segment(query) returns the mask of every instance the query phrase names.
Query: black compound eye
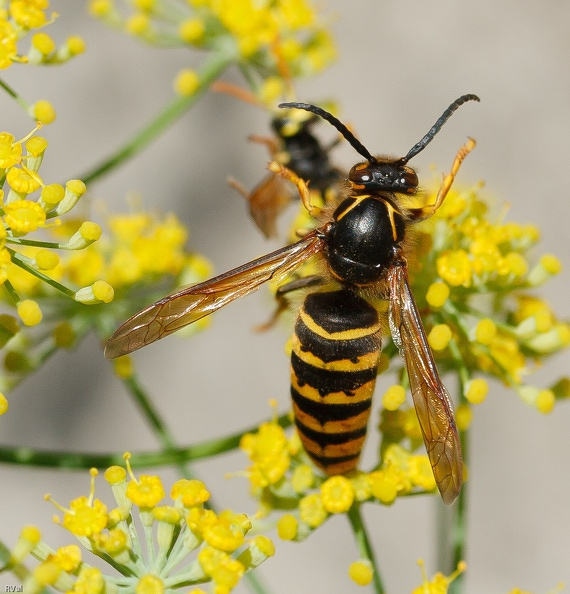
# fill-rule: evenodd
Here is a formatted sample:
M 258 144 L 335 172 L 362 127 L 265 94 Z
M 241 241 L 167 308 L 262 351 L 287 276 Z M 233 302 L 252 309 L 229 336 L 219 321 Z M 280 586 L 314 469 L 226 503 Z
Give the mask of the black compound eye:
M 373 180 L 373 175 L 370 169 L 364 164 L 360 164 L 355 166 L 350 170 L 348 178 L 352 182 L 356 184 L 363 184 L 365 185 L 369 183 Z

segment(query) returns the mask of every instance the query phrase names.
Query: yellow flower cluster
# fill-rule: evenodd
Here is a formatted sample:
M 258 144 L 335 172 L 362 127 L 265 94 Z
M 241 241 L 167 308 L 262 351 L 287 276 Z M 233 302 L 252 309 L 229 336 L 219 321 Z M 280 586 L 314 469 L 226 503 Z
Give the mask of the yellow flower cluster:
M 4 297 L 25 326 L 41 325 L 47 332 L 21 340 L 15 338 L 22 330 L 16 316 L 9 313 L 0 315 L 0 346 L 6 347 L 3 374 L 0 378 L 0 391 L 9 389 L 57 348 L 73 346 L 87 331 L 95 329 L 102 338 L 108 336 L 120 321 L 144 306 L 183 284 L 199 282 L 211 274 L 211 267 L 205 259 L 184 249 L 189 233 L 174 215 L 159 216 L 140 211 L 108 216 L 106 223 L 108 230 L 105 236 L 97 223 L 65 217 L 87 190 L 80 180 L 71 180 L 64 185 L 44 183 L 38 172 L 48 142 L 38 136 L 16 142 L 11 134 L 3 133 L 0 137 L 0 172 L 3 176 L 5 190 L 1 191 L 3 225 L 0 229 L 0 282 L 5 286 Z M 193 333 L 207 325 L 207 321 L 190 326 Z
M 525 385 L 525 379 L 543 358 L 558 352 L 570 345 L 570 325 L 558 319 L 555 313 L 545 301 L 532 292 L 561 271 L 561 265 L 556 256 L 547 253 L 534 262 L 529 253 L 539 240 L 539 230 L 534 226 L 504 221 L 506 211 L 500 216 L 491 216 L 480 186 L 463 191 L 452 189 L 441 207 L 434 216 L 417 227 L 419 252 L 411 256 L 412 287 L 428 332 L 428 338 L 441 371 L 459 371 L 464 401 L 470 404 L 480 403 L 485 399 L 488 389 L 485 379 L 472 377 L 482 373 L 515 388 L 523 400 L 545 414 L 551 411 L 557 398 L 569 397 L 560 381 L 544 390 Z M 435 199 L 432 195 L 425 198 L 427 203 Z
M 24 293 L 29 297 L 37 293 L 37 287 L 41 284 L 60 291 L 69 297 L 77 298 L 76 292 L 60 284 L 57 280 L 57 274 L 47 277 L 46 272 L 51 273 L 58 268 L 60 260 L 55 250 L 81 250 L 97 240 L 101 233 L 99 226 L 92 222 L 81 222 L 75 234 L 61 242 L 52 242 L 44 240 L 48 229 L 54 230 L 62 221 L 58 218 L 70 212 L 87 189 L 80 180 L 70 180 L 65 185 L 45 183 L 38 172 L 48 145 L 46 138 L 32 136 L 33 132 L 23 139 L 16 141 L 13 135 L 7 132 L 1 132 L 0 137 L 0 191 L 2 224 L 0 228 L 0 283 L 7 289 L 6 294 L 17 308 L 17 313 L 24 324 L 30 326 L 41 322 L 42 313 L 37 303 L 19 296 Z M 112 297 L 108 290 L 101 301 L 105 301 Z M 100 287 L 100 292 L 105 293 L 105 287 Z
M 1 3 L 0 12 L 0 69 L 5 69 L 11 66 L 14 62 L 35 64 L 52 64 L 64 62 L 85 50 L 85 43 L 80 37 L 70 36 L 59 48 L 52 38 L 44 32 L 33 32 L 43 28 L 53 22 L 57 15 L 53 13 L 48 15 L 49 5 L 49 0 L 9 0 Z M 31 43 L 27 54 L 23 54 L 18 47 L 19 42 L 31 34 Z
M 40 530 L 31 526 L 24 529 L 8 563 L 8 568 L 16 571 L 30 554 L 40 560 L 40 565 L 29 574 L 23 585 L 26 592 L 36 593 L 46 586 L 51 586 L 60 591 L 99 594 L 127 589 L 139 592 L 156 592 L 210 582 L 213 594 L 227 594 L 236 586 L 245 572 L 252 570 L 275 553 L 273 543 L 265 536 L 246 537 L 252 525 L 247 516 L 229 511 L 218 513 L 204 507 L 210 496 L 204 484 L 197 480 L 178 480 L 171 488 L 170 503 L 161 503 L 166 495 L 160 477 L 145 475 L 135 478 L 126 455 L 127 469 L 115 465 L 106 470 L 105 477 L 112 490 L 116 506 L 111 509 L 95 497 L 96 470 L 91 470 L 91 487 L 89 495 L 74 499 L 67 509 L 46 496 L 64 516 L 55 520 L 78 539 L 88 552 L 108 561 L 113 570 L 112 575 L 105 575 L 104 570 L 89 565 L 79 545 L 70 545 L 54 550 L 41 540 Z
M 331 515 L 348 512 L 354 502 L 376 501 L 386 505 L 392 504 L 397 497 L 420 492 L 435 491 L 436 485 L 427 455 L 414 454 L 397 443 L 391 443 L 384 451 L 381 466 L 370 473 L 356 472 L 343 476 L 326 477 L 316 472 L 308 461 L 296 434 L 288 438 L 283 428 L 275 420 L 261 424 L 257 433 L 244 435 L 240 446 L 248 455 L 252 463 L 246 472 L 251 484 L 253 494 L 260 500 L 261 507 L 259 514 L 264 515 L 273 510 L 286 510 L 290 512 L 279 518 L 278 531 L 281 538 L 288 540 L 302 540 L 313 530 L 319 526 Z M 413 408 L 405 412 L 399 411 L 390 415 L 398 415 L 398 420 L 393 419 L 383 422 L 382 427 L 394 442 L 409 438 L 414 450 L 421 445 L 421 433 Z M 394 427 L 399 423 L 397 439 L 394 439 Z M 392 431 L 387 427 L 391 422 Z
M 270 80 L 272 75 L 302 76 L 315 73 L 321 70 L 335 58 L 335 49 L 327 29 L 320 21 L 317 7 L 308 0 L 192 0 L 175 5 L 167 0 L 159 0 L 130 2 L 125 6 L 115 0 L 91 0 L 90 7 L 91 13 L 115 28 L 120 28 L 146 42 L 167 47 L 180 46 L 226 52 L 235 56 L 235 60 L 247 65 L 260 74 L 263 80 Z M 177 80 L 175 87 L 182 94 L 190 94 L 198 85 L 196 74 L 185 70 Z

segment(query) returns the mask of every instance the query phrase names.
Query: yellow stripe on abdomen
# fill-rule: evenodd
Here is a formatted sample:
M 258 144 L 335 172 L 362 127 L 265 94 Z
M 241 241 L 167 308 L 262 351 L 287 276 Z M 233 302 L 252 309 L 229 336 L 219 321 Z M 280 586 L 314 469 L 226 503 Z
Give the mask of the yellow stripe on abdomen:
M 306 451 L 316 464 L 329 474 L 342 474 L 355 468 L 364 442 L 380 354 L 381 338 L 377 311 L 368 302 L 346 289 L 336 291 L 313 293 L 307 296 L 295 327 L 295 337 L 291 362 L 291 391 L 297 428 Z

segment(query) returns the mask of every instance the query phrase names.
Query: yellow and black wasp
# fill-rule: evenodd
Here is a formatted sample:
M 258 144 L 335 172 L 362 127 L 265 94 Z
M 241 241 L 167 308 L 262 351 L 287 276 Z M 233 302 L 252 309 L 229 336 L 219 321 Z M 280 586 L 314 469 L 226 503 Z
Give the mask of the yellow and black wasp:
M 291 390 L 297 428 L 306 450 L 315 463 L 329 474 L 347 473 L 356 467 L 364 441 L 381 349 L 381 318 L 369 299 L 388 295 L 390 332 L 405 361 L 413 400 L 436 482 L 444 502 L 452 503 L 460 492 L 463 470 L 461 448 L 449 396 L 440 379 L 408 281 L 406 254 L 409 248 L 406 238 L 409 225 L 432 216 L 442 204 L 464 159 L 476 144 L 471 138 L 458 152 L 449 173 L 444 177 L 434 203 L 420 208 L 404 208 L 402 197 L 417 194 L 419 177 L 407 163 L 428 145 L 456 109 L 467 101 L 479 101 L 476 95 L 468 94 L 460 97 L 447 108 L 424 137 L 402 158 L 374 157 L 338 119 L 319 107 L 297 102 L 281 104 L 280 108 L 305 110 L 330 122 L 365 160 L 351 168 L 348 177 L 349 190 L 331 215 L 296 242 L 200 284 L 186 287 L 160 300 L 133 316 L 117 329 L 107 342 L 105 354 L 108 358 L 124 355 L 160 339 L 253 291 L 270 279 L 283 278 L 310 258 L 319 258 L 323 271 L 320 284 L 310 277 L 305 284 L 313 288 L 305 298 L 297 319 L 291 365 Z M 304 203 L 310 208 L 310 191 L 300 178 L 277 163 L 273 169 L 297 184 Z
M 311 113 L 293 109 L 287 109 L 283 113 L 275 115 L 271 121 L 271 127 L 275 134 L 276 138 L 249 137 L 254 141 L 263 143 L 267 145 L 272 159 L 293 172 L 296 176 L 310 183 L 311 192 L 318 192 L 322 203 L 326 203 L 337 196 L 342 174 L 331 162 L 330 152 L 336 141 L 326 146 L 316 137 L 311 128 L 318 121 L 318 117 Z M 276 223 L 278 217 L 295 195 L 291 186 L 283 177 L 270 174 L 263 179 L 250 193 L 233 179 L 229 184 L 240 192 L 248 202 L 252 218 L 265 237 L 269 238 L 277 236 Z
M 281 110 L 271 117 L 271 126 L 274 136 L 268 137 L 253 135 L 249 136 L 249 140 L 266 145 L 272 160 L 285 167 L 310 185 L 311 193 L 317 193 L 321 204 L 325 204 L 336 199 L 340 191 L 340 183 L 344 174 L 331 162 L 330 153 L 332 148 L 338 144 L 338 140 L 325 144 L 314 133 L 312 128 L 320 120 L 316 114 L 293 108 Z M 276 223 L 279 216 L 295 196 L 295 191 L 289 182 L 281 176 L 269 174 L 250 191 L 233 179 L 229 180 L 230 185 L 240 193 L 247 201 L 252 218 L 266 238 L 277 237 Z M 264 105 L 253 95 L 244 89 L 223 81 L 217 81 L 212 86 L 212 90 L 231 95 L 243 101 L 260 107 Z

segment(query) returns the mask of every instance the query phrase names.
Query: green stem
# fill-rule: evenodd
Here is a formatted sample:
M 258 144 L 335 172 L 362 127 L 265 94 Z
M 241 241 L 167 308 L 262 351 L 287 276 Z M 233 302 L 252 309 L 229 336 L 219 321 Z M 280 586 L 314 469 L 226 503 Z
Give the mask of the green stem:
M 141 410 L 145 418 L 150 424 L 162 445 L 166 450 L 174 449 L 176 445 L 175 439 L 162 419 L 157 409 L 156 409 L 139 382 L 137 376 L 134 374 L 123 380 L 124 383 L 134 400 Z
M 171 103 L 133 137 L 113 154 L 98 165 L 78 177 L 87 184 L 93 182 L 122 164 L 127 160 L 140 152 L 187 111 L 209 87 L 211 83 L 221 75 L 229 65 L 235 62 L 235 51 L 233 47 L 228 46 L 212 53 L 199 72 L 200 85 L 193 95 L 176 97 Z
M 360 503 L 354 503 L 350 509 L 347 515 L 349 519 L 361 558 L 367 559 L 371 563 L 373 570 L 373 586 L 376 594 L 384 594 L 385 591 L 382 582 L 381 576 L 379 570 L 366 528 L 360 510 Z
M 124 461 L 122 453 L 102 453 L 68 452 L 60 450 L 39 450 L 21 446 L 23 447 L 0 447 L 0 462 L 41 467 L 76 469 L 88 469 L 92 467 L 103 468 L 117 464 L 122 465 Z M 159 467 L 186 462 L 190 462 L 207 458 L 237 449 L 244 434 L 257 431 L 258 424 L 245 430 L 225 437 L 213 439 L 185 447 L 174 447 L 166 451 L 146 453 L 134 453 L 131 458 L 131 463 L 134 467 L 141 468 Z M 278 424 L 284 428 L 291 426 L 290 413 L 285 413 L 277 419 Z
M 459 561 L 465 560 L 465 553 L 467 534 L 467 512 L 468 482 L 463 485 L 456 504 L 452 508 L 439 505 L 438 532 L 438 569 L 447 574 L 455 570 Z M 470 379 L 470 375 L 456 341 L 452 339 L 448 346 L 450 352 L 454 360 L 459 379 L 459 390 L 461 401 L 465 401 L 464 396 L 466 388 L 466 384 Z M 468 438 L 468 431 L 460 429 L 459 433 L 461 441 L 463 460 L 467 466 L 469 459 Z M 460 594 L 464 588 L 464 575 L 462 572 L 450 585 L 449 594 Z
M 4 89 L 8 93 L 6 94 L 10 95 L 26 112 L 29 107 L 29 104 L 11 87 L 7 84 L 4 80 L 0 79 L 0 88 Z
M 39 271 L 31 265 L 29 259 L 10 248 L 6 248 L 10 254 L 12 262 L 24 270 L 28 272 L 42 281 L 50 285 L 72 299 L 75 299 L 75 291 L 65 286 Z

